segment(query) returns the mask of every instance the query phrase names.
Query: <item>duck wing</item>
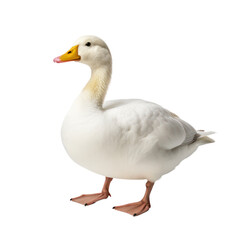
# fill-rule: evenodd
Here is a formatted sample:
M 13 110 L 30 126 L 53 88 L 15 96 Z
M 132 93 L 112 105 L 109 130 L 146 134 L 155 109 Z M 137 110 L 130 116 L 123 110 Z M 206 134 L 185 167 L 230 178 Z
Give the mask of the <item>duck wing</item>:
M 105 102 L 104 109 L 106 114 L 111 120 L 111 124 L 114 124 L 114 129 L 123 141 L 136 142 L 139 144 L 153 144 L 163 149 L 173 149 L 180 146 L 189 144 L 195 141 L 199 135 L 195 129 L 189 124 L 181 119 L 176 115 L 154 103 L 148 102 L 141 100 L 118 100 L 114 101 Z

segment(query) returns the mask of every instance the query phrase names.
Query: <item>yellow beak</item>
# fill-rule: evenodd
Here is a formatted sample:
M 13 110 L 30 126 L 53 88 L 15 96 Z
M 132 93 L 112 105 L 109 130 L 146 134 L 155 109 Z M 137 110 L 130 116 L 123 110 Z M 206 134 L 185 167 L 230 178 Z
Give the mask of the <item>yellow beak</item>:
M 78 45 L 74 46 L 69 50 L 69 51 L 62 55 L 58 57 L 54 58 L 53 62 L 54 60 L 54 62 L 59 63 L 71 61 L 76 61 L 81 59 L 81 58 L 78 54 Z

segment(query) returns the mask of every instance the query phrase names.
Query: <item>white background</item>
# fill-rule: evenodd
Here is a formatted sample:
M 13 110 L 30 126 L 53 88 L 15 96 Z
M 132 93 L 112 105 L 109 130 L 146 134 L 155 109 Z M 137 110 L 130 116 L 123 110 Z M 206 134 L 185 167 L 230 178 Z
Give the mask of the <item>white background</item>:
M 1 34 L 0 55 L 1 70 L 0 101 L 1 117 L 0 132 L 1 160 L 0 165 L 1 197 L 0 212 L 1 224 L 0 239 L 162 239 L 166 240 L 183 239 L 239 239 L 240 203 L 239 189 L 240 177 L 239 139 L 240 121 L 239 107 L 240 53 L 240 10 L 239 1 L 204 0 L 198 1 L 96 1 L 87 0 L 49 1 L 2 1 L 0 8 Z M 197 129 L 212 130 L 218 132 L 214 136 L 216 143 L 203 146 L 174 171 L 156 182 L 151 197 L 152 208 L 145 214 L 135 218 L 127 214 L 112 210 L 113 206 L 140 200 L 145 190 L 145 181 L 113 180 L 110 189 L 112 197 L 88 207 L 68 201 L 71 197 L 75 197 L 83 193 L 93 193 L 101 190 L 104 178 L 76 165 L 67 155 L 61 143 L 60 132 L 62 121 L 71 104 L 89 79 L 90 71 L 87 66 L 75 63 L 53 64 L 53 58 L 66 52 L 78 37 L 86 34 L 96 35 L 105 40 L 111 50 L 113 58 L 113 76 L 107 99 L 128 98 L 141 98 L 158 103 L 177 114 Z

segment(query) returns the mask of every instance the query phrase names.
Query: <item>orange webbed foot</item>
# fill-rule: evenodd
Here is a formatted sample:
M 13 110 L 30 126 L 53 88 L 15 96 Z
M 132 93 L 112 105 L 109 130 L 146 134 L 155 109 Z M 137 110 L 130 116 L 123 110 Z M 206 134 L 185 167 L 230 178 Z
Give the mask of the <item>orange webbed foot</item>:
M 150 208 L 151 207 L 149 202 L 146 202 L 142 200 L 141 201 L 124 205 L 112 207 L 116 210 L 124 212 L 134 216 L 137 216 L 142 214 L 148 211 Z
M 84 206 L 90 205 L 100 200 L 108 198 L 108 196 L 111 196 L 109 192 L 100 192 L 102 193 L 90 194 L 85 194 L 78 197 L 72 198 L 70 200 L 81 204 L 86 205 Z

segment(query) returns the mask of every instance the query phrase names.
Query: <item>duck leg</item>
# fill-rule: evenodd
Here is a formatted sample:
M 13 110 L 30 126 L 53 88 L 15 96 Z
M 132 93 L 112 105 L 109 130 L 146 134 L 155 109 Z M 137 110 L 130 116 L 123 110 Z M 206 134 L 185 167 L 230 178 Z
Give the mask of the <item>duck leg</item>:
M 153 187 L 154 183 L 153 183 L 149 181 L 146 184 L 146 191 L 144 196 L 142 200 L 138 202 L 128 204 L 119 206 L 112 207 L 116 210 L 124 212 L 130 214 L 134 216 L 137 216 L 144 213 L 144 212 L 148 211 L 151 206 L 150 203 L 150 194 Z
M 85 206 L 90 205 L 100 200 L 108 198 L 108 196 L 111 196 L 109 192 L 109 187 L 112 180 L 112 178 L 110 178 L 106 177 L 104 185 L 101 193 L 81 195 L 81 196 L 69 199 L 72 201 L 85 205 Z

